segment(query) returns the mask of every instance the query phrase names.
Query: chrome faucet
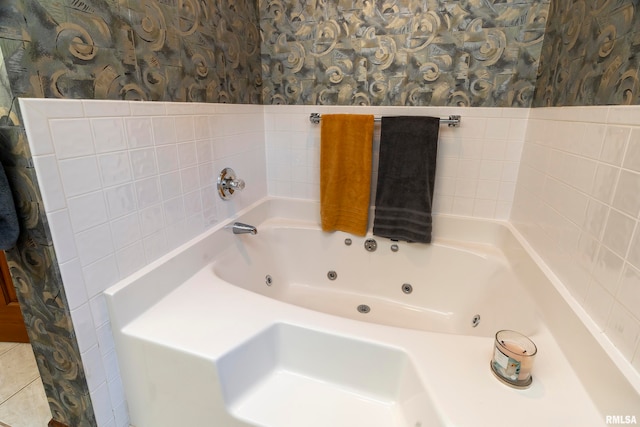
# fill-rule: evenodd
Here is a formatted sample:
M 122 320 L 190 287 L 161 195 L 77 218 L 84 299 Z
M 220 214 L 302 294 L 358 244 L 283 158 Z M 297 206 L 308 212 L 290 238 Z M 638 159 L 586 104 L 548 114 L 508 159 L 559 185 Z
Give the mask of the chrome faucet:
M 234 234 L 247 234 L 256 235 L 257 231 L 256 227 L 246 224 L 238 222 L 235 222 L 232 227 L 232 230 Z

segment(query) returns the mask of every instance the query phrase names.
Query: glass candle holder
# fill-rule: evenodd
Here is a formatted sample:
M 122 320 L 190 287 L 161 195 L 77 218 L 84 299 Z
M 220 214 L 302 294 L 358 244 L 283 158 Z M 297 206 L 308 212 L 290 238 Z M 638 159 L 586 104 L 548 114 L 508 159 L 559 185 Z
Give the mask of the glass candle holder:
M 502 330 L 497 332 L 495 336 L 494 351 L 493 357 L 490 365 L 492 370 L 496 377 L 508 385 L 518 388 L 526 388 L 530 386 L 533 378 L 531 372 L 537 351 L 536 345 L 526 336 L 514 331 L 508 330 Z

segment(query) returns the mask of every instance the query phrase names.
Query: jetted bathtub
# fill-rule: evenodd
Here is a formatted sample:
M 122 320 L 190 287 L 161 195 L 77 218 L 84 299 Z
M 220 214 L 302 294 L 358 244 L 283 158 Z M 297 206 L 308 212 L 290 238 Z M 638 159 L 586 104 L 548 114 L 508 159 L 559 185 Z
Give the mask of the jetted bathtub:
M 466 218 L 436 217 L 432 245 L 395 242 L 374 236 L 358 237 L 339 232 L 323 234 L 318 225 L 317 203 L 283 199 L 266 199 L 232 220 L 195 239 L 106 291 L 120 367 L 133 427 L 190 426 L 354 427 L 499 426 L 601 426 L 608 416 L 638 416 L 640 401 L 637 377 L 606 344 L 596 338 L 561 295 L 564 291 L 547 278 L 528 254 L 507 224 Z M 530 389 L 513 389 L 497 380 L 490 371 L 494 334 L 501 329 L 514 329 L 531 337 L 538 347 Z M 231 227 L 236 220 L 256 226 L 258 235 L 233 235 Z

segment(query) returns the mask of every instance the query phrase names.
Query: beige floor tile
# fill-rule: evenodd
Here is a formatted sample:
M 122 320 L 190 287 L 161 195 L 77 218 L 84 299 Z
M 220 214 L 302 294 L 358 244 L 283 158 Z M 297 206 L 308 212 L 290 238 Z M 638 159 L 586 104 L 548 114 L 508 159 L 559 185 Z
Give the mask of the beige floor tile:
M 5 353 L 15 347 L 22 344 L 8 342 L 0 342 L 0 355 L 4 354 Z
M 0 356 L 0 403 L 4 402 L 39 377 L 39 373 L 31 346 L 28 344 L 21 344 L 12 348 Z
M 12 427 L 45 427 L 52 418 L 43 386 L 40 379 L 38 378 L 31 383 L 0 406 L 0 421 L 7 424 Z

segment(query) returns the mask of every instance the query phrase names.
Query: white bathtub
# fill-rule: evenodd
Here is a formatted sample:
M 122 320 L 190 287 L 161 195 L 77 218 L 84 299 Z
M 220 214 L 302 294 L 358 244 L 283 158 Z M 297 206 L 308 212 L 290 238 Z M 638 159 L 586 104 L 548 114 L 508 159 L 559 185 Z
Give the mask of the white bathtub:
M 498 329 L 513 329 L 529 335 L 537 332 L 538 322 L 535 306 L 513 268 L 518 264 L 511 261 L 502 246 L 509 234 L 508 228 L 501 224 L 462 218 L 436 218 L 434 241 L 431 245 L 396 242 L 374 236 L 356 237 L 343 232 L 323 233 L 315 219 L 293 221 L 280 218 L 269 219 L 260 224 L 258 234 L 254 236 L 242 235 L 217 258 L 213 265 L 214 274 L 220 279 L 253 292 L 302 307 L 353 319 L 406 328 L 438 332 L 492 337 Z M 374 251 L 365 250 L 365 242 L 373 240 L 377 244 Z
M 585 326 L 505 224 L 458 218 L 437 218 L 432 246 L 398 243 L 398 252 L 391 251 L 392 242 L 377 238 L 377 251 L 367 252 L 361 239 L 341 233 L 323 234 L 317 228 L 317 203 L 269 198 L 235 219 L 258 227 L 258 235 L 235 235 L 223 224 L 106 291 L 121 372 L 133 427 L 189 426 L 366 427 L 491 426 L 529 426 L 602 426 L 608 416 L 631 415 L 640 419 L 638 381 Z M 533 371 L 534 383 L 527 390 L 516 390 L 498 382 L 489 369 L 495 331 L 507 328 L 527 333 L 536 343 L 539 350 Z M 401 287 L 408 283 L 414 289 L 407 295 Z M 371 310 L 365 314 L 356 308 L 366 304 Z M 334 281 L 327 277 L 329 270 L 338 273 Z M 477 326 L 471 320 L 480 314 Z

